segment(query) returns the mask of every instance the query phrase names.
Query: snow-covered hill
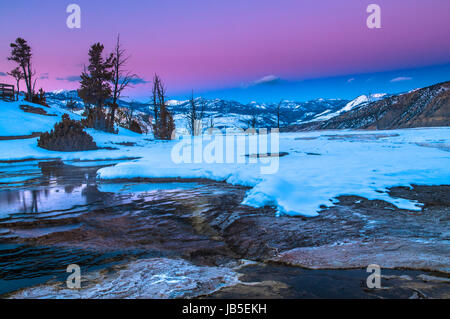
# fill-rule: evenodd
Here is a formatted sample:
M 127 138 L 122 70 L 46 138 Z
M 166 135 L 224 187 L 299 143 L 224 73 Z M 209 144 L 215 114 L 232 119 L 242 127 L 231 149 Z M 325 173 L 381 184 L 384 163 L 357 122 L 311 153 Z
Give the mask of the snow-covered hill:
M 347 103 L 343 108 L 336 111 L 332 112 L 328 110 L 318 115 L 312 120 L 309 122 L 316 121 L 322 121 L 327 120 L 349 111 L 357 107 L 371 103 L 382 99 L 388 96 L 386 93 L 375 93 L 377 94 L 363 95 L 359 96 L 353 100 Z
M 54 124 L 60 121 L 63 114 L 67 113 L 71 118 L 79 120 L 80 116 L 57 106 L 47 107 L 22 101 L 10 102 L 4 102 L 0 100 L 0 125 L 0 136 L 4 137 L 29 135 L 40 132 L 48 131 L 53 128 Z
M 450 126 L 450 81 L 423 88 L 400 94 L 387 96 L 378 96 L 367 102 L 363 97 L 359 100 L 364 101 L 358 105 L 350 105 L 348 110 L 332 117 L 321 119 L 323 120 L 290 127 L 291 130 L 344 129 L 394 129 L 401 128 Z

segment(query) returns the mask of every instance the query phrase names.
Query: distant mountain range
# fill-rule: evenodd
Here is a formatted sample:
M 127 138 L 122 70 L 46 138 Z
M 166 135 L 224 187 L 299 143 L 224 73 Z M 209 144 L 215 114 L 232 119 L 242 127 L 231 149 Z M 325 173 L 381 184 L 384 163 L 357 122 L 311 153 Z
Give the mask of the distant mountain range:
M 391 95 L 383 93 L 359 96 L 353 100 L 335 99 L 318 99 L 306 102 L 300 102 L 284 100 L 280 102 L 280 123 L 284 130 L 289 131 L 323 129 L 342 129 L 346 128 L 361 129 L 386 129 L 427 126 L 449 126 L 450 104 L 450 82 L 445 82 L 406 93 Z M 204 106 L 205 126 L 212 121 L 215 127 L 220 129 L 230 127 L 249 128 L 252 122 L 256 122 L 256 127 L 264 127 L 268 128 L 276 126 L 278 103 L 261 103 L 253 102 L 246 104 L 234 101 L 197 98 L 196 102 L 199 107 Z M 59 90 L 47 93 L 47 102 L 64 108 L 69 100 L 76 101 L 78 108 L 83 108 L 83 104 L 76 91 Z M 189 101 L 169 100 L 168 105 L 173 114 L 178 128 L 186 128 L 186 115 L 189 109 Z M 119 100 L 119 107 L 133 109 L 142 116 L 153 115 L 149 104 Z
M 287 129 L 291 131 L 304 130 L 331 129 L 389 129 L 404 128 L 425 127 L 450 126 L 450 81 L 423 88 L 414 90 L 410 92 L 396 95 L 386 96 L 375 101 L 368 101 L 358 104 L 350 110 L 328 119 L 291 126 Z
M 257 127 L 272 127 L 276 125 L 277 116 L 276 115 L 278 104 L 261 103 L 253 102 L 246 104 L 235 101 L 216 99 L 208 100 L 210 99 L 196 98 L 199 108 L 202 104 L 204 108 L 205 120 L 208 124 L 212 120 L 216 128 L 239 127 L 245 129 L 249 126 L 249 122 L 255 119 Z M 306 102 L 299 102 L 284 100 L 280 102 L 280 122 L 282 126 L 287 126 L 313 120 L 316 117 L 321 114 L 337 112 L 347 106 L 351 101 L 340 99 L 318 99 Z M 46 94 L 47 102 L 63 108 L 65 108 L 69 100 L 76 102 L 78 108 L 83 108 L 83 103 L 76 91 L 58 90 Z M 189 109 L 189 101 L 168 100 L 168 105 L 171 111 L 173 112 L 177 127 L 185 127 L 186 115 Z M 137 102 L 131 102 L 120 100 L 119 106 L 133 109 L 141 113 L 152 115 L 152 111 L 149 104 Z

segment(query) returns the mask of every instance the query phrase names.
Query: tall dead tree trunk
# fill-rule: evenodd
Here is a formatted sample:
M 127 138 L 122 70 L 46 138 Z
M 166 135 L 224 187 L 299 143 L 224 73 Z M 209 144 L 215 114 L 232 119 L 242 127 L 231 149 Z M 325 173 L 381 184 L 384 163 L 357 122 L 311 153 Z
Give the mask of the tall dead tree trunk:
M 154 136 L 159 139 L 164 140 L 170 140 L 175 130 L 175 124 L 171 113 L 168 111 L 166 103 L 166 92 L 163 84 L 158 75 L 155 75 L 153 85 L 152 93 L 153 106 L 155 114 L 155 123 L 153 127 Z
M 200 135 L 205 106 L 204 101 L 200 100 L 198 103 L 194 97 L 193 91 L 191 97 L 189 100 L 189 109 L 187 114 L 188 126 L 189 133 L 194 136 L 199 135 Z
M 112 102 L 110 106 L 111 109 L 108 121 L 111 129 L 114 130 L 115 114 L 118 107 L 117 100 L 122 96 L 122 92 L 128 87 L 131 86 L 131 83 L 137 76 L 126 70 L 125 69 L 125 65 L 130 57 L 131 56 L 126 56 L 126 51 L 122 47 L 120 41 L 120 35 L 118 35 L 116 45 L 113 54 L 113 58 L 112 69 L 113 73 L 112 80 Z

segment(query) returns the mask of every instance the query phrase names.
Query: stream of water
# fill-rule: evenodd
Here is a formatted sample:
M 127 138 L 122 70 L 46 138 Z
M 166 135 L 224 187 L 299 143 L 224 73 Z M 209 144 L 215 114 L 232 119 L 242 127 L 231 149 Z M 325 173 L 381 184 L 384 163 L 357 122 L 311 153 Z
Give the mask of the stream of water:
M 253 209 L 240 205 L 247 189 L 222 183 L 202 181 L 126 181 L 102 182 L 96 179 L 97 169 L 117 163 L 113 161 L 87 162 L 25 161 L 0 164 L 0 296 L 7 296 L 22 289 L 46 283 L 62 287 L 68 275 L 66 271 L 69 264 L 79 264 L 84 274 L 95 274 L 82 283 L 87 293 L 78 295 L 51 287 L 32 292 L 31 297 L 80 297 L 133 298 L 137 297 L 166 298 L 191 296 L 228 297 L 293 297 L 371 297 L 361 284 L 367 276 L 364 270 L 337 270 L 317 271 L 279 265 L 252 263 L 244 268 L 239 266 L 247 256 L 236 252 L 220 230 L 238 217 L 259 215 L 275 218 L 273 209 Z M 400 288 L 393 292 L 383 292 L 384 296 L 405 297 L 411 295 L 411 289 Z M 386 273 L 395 277 L 407 274 L 415 277 L 419 272 L 391 270 Z M 102 281 L 117 284 L 104 295 Z M 130 273 L 123 272 L 123 265 L 130 265 Z M 135 281 L 129 278 L 137 274 L 141 276 Z M 102 272 L 108 268 L 113 275 Z

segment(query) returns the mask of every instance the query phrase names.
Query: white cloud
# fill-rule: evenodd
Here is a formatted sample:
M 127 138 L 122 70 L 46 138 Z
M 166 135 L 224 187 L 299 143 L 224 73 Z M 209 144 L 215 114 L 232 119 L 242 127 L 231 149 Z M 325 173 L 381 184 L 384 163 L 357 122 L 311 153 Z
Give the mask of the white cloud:
M 391 78 L 390 82 L 396 82 L 407 81 L 412 80 L 412 77 L 397 77 L 392 79 Z
M 247 83 L 243 83 L 240 85 L 244 88 L 246 88 L 259 85 L 267 85 L 274 84 L 281 80 L 280 78 L 274 75 L 267 75 L 263 77 L 254 81 Z
M 253 82 L 254 85 L 265 84 L 272 83 L 276 82 L 280 80 L 280 78 L 274 75 L 267 75 Z
M 356 80 L 354 79 L 356 78 L 351 78 L 346 81 L 349 83 L 350 83 Z

